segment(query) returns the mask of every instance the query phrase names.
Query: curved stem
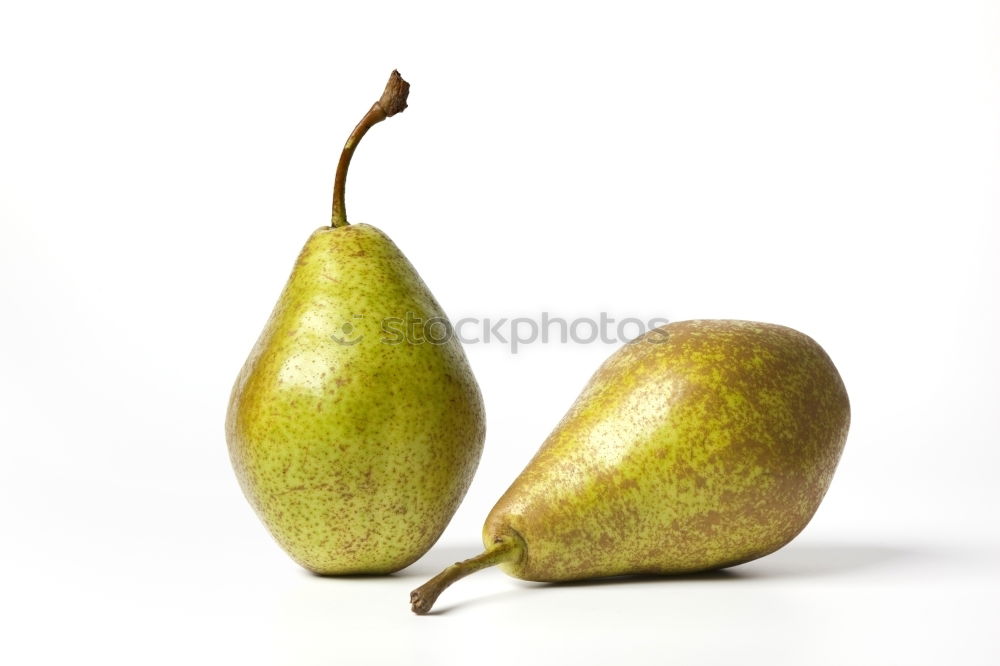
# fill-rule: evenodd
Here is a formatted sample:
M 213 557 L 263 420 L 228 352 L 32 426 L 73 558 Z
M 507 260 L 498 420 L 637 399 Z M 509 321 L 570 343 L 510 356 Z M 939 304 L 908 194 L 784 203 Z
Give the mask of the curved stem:
M 523 551 L 517 539 L 511 538 L 498 538 L 491 547 L 481 554 L 472 558 L 451 565 L 423 585 L 411 592 L 410 598 L 412 611 L 419 615 L 428 614 L 437 599 L 444 590 L 456 581 L 482 569 L 505 562 L 515 562 L 521 558 Z
M 387 117 L 376 102 L 363 118 L 350 135 L 343 149 L 338 165 L 335 178 L 332 212 L 332 227 L 340 227 L 349 224 L 346 218 L 346 212 L 344 199 L 347 173 L 354 150 L 360 140 L 371 127 Z
M 381 98 L 369 110 L 351 133 L 342 151 L 335 176 L 332 211 L 332 227 L 340 227 L 348 225 L 345 204 L 345 191 L 348 168 L 355 149 L 360 140 L 372 126 L 404 110 L 410 85 L 394 70 L 391 75 Z

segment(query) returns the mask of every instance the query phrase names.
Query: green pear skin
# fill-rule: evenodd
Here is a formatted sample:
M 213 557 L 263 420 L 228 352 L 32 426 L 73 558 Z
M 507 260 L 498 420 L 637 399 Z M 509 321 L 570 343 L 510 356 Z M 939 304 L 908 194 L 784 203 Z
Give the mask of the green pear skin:
M 812 518 L 828 488 L 846 440 L 850 417 L 849 399 L 838 372 L 824 350 L 809 337 L 785 326 L 744 321 L 697 320 L 669 324 L 649 332 L 618 350 L 598 370 L 563 419 L 488 515 L 482 532 L 486 553 L 449 568 L 410 595 L 415 613 L 426 613 L 444 588 L 467 573 L 496 564 L 514 577 L 535 581 L 564 581 L 631 574 L 679 574 L 727 567 L 762 557 L 790 542 Z
M 430 331 L 438 341 L 446 316 L 409 261 L 385 234 L 371 226 L 359 224 L 316 229 L 306 244 L 272 314 L 233 387 L 225 428 L 231 460 L 244 494 L 279 544 L 303 567 L 320 574 L 376 574 L 396 571 L 415 561 L 438 539 L 466 492 L 479 461 L 486 429 L 482 397 L 457 338 L 441 343 L 404 338 L 405 326 L 389 319 L 442 322 Z
M 520 560 L 500 565 L 511 575 L 528 580 L 557 581 L 625 574 L 674 574 L 726 567 L 761 557 L 785 545 L 804 528 L 817 509 L 829 485 L 845 442 L 849 424 L 849 402 L 842 380 L 828 356 L 811 338 L 783 326 L 737 321 L 685 321 L 664 326 L 623 347 L 602 365 L 539 452 L 491 511 L 484 526 L 484 544 L 514 533 L 527 545 Z

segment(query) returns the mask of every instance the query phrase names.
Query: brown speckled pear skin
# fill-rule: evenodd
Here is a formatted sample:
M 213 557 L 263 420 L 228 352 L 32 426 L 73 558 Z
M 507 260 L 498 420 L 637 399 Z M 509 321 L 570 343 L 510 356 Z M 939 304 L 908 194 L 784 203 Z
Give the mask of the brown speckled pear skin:
M 837 370 L 823 349 L 808 336 L 783 326 L 743 321 L 704 320 L 673 323 L 652 331 L 619 350 L 601 366 L 563 420 L 489 514 L 482 534 L 488 550 L 513 539 L 521 551 L 519 559 L 500 562 L 507 573 L 531 581 L 560 581 L 627 574 L 673 574 L 720 568 L 759 558 L 785 545 L 805 527 L 826 493 L 847 436 L 850 416 L 848 397 Z
M 443 344 L 405 340 L 382 322 L 390 318 L 446 321 L 444 313 L 409 262 L 388 237 L 374 227 L 360 224 L 317 229 L 307 242 L 267 324 L 234 384 L 225 430 L 231 459 L 244 494 L 280 545 L 301 565 L 319 574 L 393 573 L 416 560 L 437 540 L 465 494 L 479 461 L 485 433 L 485 418 L 481 395 L 459 342 L 453 338 Z

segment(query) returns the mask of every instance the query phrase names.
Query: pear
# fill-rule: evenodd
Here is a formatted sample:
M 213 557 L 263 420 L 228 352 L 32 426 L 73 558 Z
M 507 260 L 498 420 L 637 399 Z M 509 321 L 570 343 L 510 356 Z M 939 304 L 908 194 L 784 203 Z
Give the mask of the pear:
M 848 397 L 836 368 L 821 347 L 809 337 L 785 326 L 742 321 L 699 320 L 674 323 L 652 330 L 617 351 L 597 371 L 562 421 L 488 515 L 483 532 L 485 553 L 450 567 L 411 594 L 413 612 L 424 615 L 447 585 L 470 573 L 495 564 L 516 578 L 537 581 L 563 581 L 633 574 L 679 574 L 727 567 L 759 558 L 785 545 L 805 527 L 826 493 L 846 439 L 850 416 Z
M 399 570 L 416 560 L 438 539 L 466 492 L 479 461 L 486 429 L 482 397 L 459 342 L 452 334 L 444 312 L 408 260 L 386 235 L 370 225 L 348 225 L 344 204 L 344 185 L 350 158 L 361 136 L 374 124 L 405 109 L 408 84 L 394 71 L 386 90 L 349 137 L 339 164 L 335 182 L 332 226 L 317 229 L 306 242 L 278 302 L 233 386 L 226 422 L 226 434 L 231 460 L 244 494 L 275 539 L 297 563 L 318 574 L 381 574 Z

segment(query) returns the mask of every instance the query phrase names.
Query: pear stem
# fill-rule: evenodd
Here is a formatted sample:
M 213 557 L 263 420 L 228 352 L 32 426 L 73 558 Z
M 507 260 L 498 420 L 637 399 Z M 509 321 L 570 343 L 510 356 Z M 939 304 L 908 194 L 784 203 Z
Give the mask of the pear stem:
M 347 173 L 355 148 L 361 139 L 372 126 L 404 110 L 407 106 L 406 100 L 409 92 L 409 85 L 396 70 L 393 70 L 382 96 L 368 111 L 352 132 L 344 146 L 337 168 L 335 177 L 332 210 L 332 227 L 348 226 L 345 204 L 345 190 Z
M 445 589 L 458 580 L 478 571 L 508 561 L 513 562 L 519 560 L 523 552 L 518 539 L 498 537 L 493 544 L 484 552 L 472 558 L 453 564 L 418 588 L 412 591 L 410 597 L 412 611 L 419 615 L 425 615 L 431 610 L 436 600 Z

